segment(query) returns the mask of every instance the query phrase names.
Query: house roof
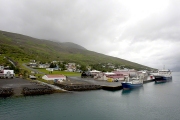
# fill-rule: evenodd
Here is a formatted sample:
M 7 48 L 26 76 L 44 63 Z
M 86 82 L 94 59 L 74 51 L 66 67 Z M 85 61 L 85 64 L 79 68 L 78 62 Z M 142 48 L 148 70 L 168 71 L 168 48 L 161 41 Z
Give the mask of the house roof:
M 113 73 L 118 74 L 128 75 L 129 74 L 136 73 L 138 71 L 113 71 Z
M 124 76 L 107 76 L 110 78 L 124 78 Z
M 89 72 L 93 72 L 96 73 L 97 72 L 98 73 L 102 71 L 95 70 L 93 70 Z
M 103 74 L 107 75 L 115 75 L 115 73 L 111 72 L 107 72 Z
M 64 75 L 45 75 L 49 78 L 57 78 L 66 77 Z

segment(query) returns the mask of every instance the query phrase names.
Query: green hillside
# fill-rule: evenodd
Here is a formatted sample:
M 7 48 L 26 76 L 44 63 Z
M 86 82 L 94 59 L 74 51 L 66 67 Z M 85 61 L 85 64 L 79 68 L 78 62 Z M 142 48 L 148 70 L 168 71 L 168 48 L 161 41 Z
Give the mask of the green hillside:
M 121 65 L 123 65 L 129 68 L 134 68 L 139 70 L 142 69 L 150 69 L 149 67 L 135 63 L 129 61 L 114 57 L 109 56 L 88 50 L 81 46 L 74 43 L 66 42 L 65 43 L 49 41 L 47 40 L 38 39 L 23 35 L 19 34 L 2 31 L 0 31 L 0 54 L 8 57 L 17 62 L 26 62 L 33 59 L 43 62 L 48 62 L 54 60 L 59 61 L 74 62 L 85 65 L 89 65 L 101 63 L 111 63 Z

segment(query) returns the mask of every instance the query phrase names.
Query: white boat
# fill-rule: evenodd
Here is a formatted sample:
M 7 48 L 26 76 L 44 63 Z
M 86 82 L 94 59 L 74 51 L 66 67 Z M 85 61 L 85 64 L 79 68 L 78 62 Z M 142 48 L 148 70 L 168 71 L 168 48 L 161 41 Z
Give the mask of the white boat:
M 153 73 L 155 80 L 155 82 L 162 82 L 171 81 L 172 79 L 171 71 L 166 69 L 162 69 L 164 70 L 159 70 L 158 73 Z

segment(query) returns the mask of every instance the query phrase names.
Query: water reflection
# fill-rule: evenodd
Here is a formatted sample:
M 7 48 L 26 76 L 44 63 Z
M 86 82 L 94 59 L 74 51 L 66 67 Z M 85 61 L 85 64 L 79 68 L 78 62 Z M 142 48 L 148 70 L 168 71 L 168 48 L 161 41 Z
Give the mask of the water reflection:
M 173 81 L 171 80 L 167 81 L 157 82 L 154 82 L 155 86 L 157 84 L 162 84 L 171 83 Z
M 132 89 L 128 89 L 124 90 L 123 88 L 122 93 L 122 95 L 126 95 L 131 93 L 132 92 L 139 92 L 141 88 L 143 91 L 143 86 L 141 87 Z
M 119 92 L 120 90 L 121 89 L 116 90 L 110 89 L 103 89 L 104 91 L 113 92 Z
M 129 94 L 132 90 L 133 89 L 125 90 L 123 88 L 122 92 L 122 96 L 123 95 Z

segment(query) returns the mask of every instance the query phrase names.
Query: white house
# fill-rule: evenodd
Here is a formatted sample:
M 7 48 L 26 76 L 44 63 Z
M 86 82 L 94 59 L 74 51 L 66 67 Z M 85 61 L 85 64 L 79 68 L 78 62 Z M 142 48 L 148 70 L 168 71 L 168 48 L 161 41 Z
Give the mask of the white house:
M 14 78 L 15 74 L 14 75 L 14 70 L 4 70 L 0 72 L 0 78 Z
M 67 71 L 71 72 L 75 71 L 75 70 L 71 68 L 67 68 Z
M 31 62 L 30 61 L 29 66 L 33 68 L 38 67 L 38 64 L 36 63 Z
M 56 60 L 52 61 L 52 63 L 58 63 L 60 61 L 54 61 Z
M 47 71 L 54 71 L 54 68 L 46 68 Z
M 95 76 L 97 74 L 102 72 L 97 70 L 93 70 L 88 72 L 92 73 L 91 74 Z
M 0 66 L 0 71 L 4 70 L 4 66 Z
M 72 72 L 76 71 L 76 63 L 68 63 L 66 66 L 67 71 Z
M 68 66 L 75 66 L 77 64 L 75 63 L 68 63 Z
M 50 65 L 48 64 L 39 64 L 39 66 L 37 67 L 42 68 L 49 68 Z
M 57 67 L 55 68 L 46 68 L 47 71 L 57 71 L 62 69 L 58 67 Z
M 61 80 L 66 80 L 66 76 L 65 76 L 61 74 L 62 75 L 46 75 L 42 76 L 42 79 L 47 80 L 53 80 L 53 81 L 57 80 L 58 82 L 58 80 L 63 81 Z
M 107 78 L 105 74 L 101 72 L 101 73 L 96 74 L 94 77 L 95 80 L 107 80 Z

